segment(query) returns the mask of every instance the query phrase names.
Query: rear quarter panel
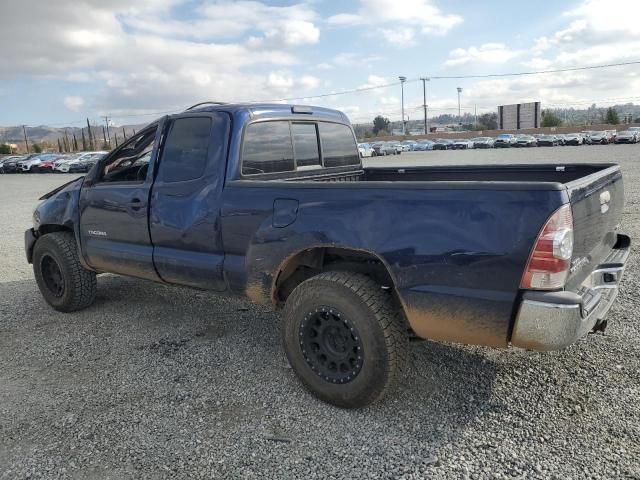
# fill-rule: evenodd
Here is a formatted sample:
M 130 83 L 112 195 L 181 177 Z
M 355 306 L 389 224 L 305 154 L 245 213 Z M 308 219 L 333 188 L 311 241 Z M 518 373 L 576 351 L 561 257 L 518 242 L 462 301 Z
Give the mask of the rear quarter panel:
M 321 246 L 333 246 L 367 251 L 381 259 L 389 270 L 411 326 L 419 336 L 429 339 L 505 347 L 509 339 L 514 306 L 518 296 L 520 279 L 536 236 L 551 212 L 567 201 L 566 191 L 495 190 L 486 185 L 482 188 L 439 188 L 433 185 L 404 182 L 293 183 L 249 181 L 231 181 L 225 186 L 222 224 L 227 279 L 232 289 L 244 293 L 257 302 L 271 302 L 275 275 L 290 256 L 306 249 Z M 290 225 L 281 229 L 273 227 L 273 204 L 276 199 L 292 199 L 298 202 L 297 219 Z

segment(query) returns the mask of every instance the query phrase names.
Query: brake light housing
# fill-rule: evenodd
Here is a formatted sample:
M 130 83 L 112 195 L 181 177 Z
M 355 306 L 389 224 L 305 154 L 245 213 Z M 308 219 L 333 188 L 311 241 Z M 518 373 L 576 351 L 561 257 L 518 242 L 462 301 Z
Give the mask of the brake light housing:
M 565 204 L 553 213 L 547 221 L 538 236 L 529 258 L 520 286 L 522 289 L 541 290 L 556 290 L 564 287 L 570 270 L 570 265 L 573 252 L 573 218 L 570 204 Z

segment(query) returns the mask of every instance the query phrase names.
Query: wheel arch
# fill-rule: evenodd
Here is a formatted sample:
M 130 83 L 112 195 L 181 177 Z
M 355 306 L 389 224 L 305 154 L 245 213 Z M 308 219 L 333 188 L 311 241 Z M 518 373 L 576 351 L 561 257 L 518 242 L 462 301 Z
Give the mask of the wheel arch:
M 66 231 L 71 233 L 75 233 L 72 227 L 68 225 L 50 223 L 48 224 L 43 224 L 38 227 L 37 231 L 39 236 L 40 236 L 55 232 Z
M 278 307 L 283 305 L 290 294 L 303 281 L 322 272 L 334 270 L 357 272 L 371 277 L 385 289 L 390 290 L 397 306 L 404 312 L 405 307 L 398 293 L 397 286 L 397 281 L 390 267 L 382 257 L 371 251 L 364 249 L 321 245 L 302 249 L 291 254 L 281 262 L 273 278 L 271 293 L 271 301 Z

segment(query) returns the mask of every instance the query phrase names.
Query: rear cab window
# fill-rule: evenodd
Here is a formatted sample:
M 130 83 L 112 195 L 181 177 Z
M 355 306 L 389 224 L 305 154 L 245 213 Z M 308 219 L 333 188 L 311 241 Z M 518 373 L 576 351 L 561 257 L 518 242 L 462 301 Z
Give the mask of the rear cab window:
M 249 176 L 265 174 L 283 174 L 309 171 L 318 172 L 335 167 L 360 167 L 360 159 L 357 144 L 351 128 L 347 125 L 322 121 L 267 120 L 249 124 L 245 129 L 241 154 L 242 176 Z

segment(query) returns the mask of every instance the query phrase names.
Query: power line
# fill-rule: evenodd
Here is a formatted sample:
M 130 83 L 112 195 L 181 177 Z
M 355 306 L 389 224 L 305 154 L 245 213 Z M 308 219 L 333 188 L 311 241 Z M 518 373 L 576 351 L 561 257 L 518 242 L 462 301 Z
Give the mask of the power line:
M 467 75 L 449 76 L 431 76 L 432 79 L 468 79 L 487 78 L 534 75 L 556 73 L 563 73 L 577 71 L 600 69 L 614 67 L 636 65 L 640 64 L 640 61 L 630 61 L 628 62 L 623 62 L 599 65 L 576 67 L 569 67 L 561 69 L 557 69 L 533 71 L 512 73 L 490 74 Z
M 577 67 L 568 67 L 560 69 L 488 74 L 450 75 L 431 75 L 427 76 L 432 80 L 451 80 L 513 77 L 572 72 L 579 71 L 584 71 L 609 68 L 636 65 L 640 65 L 640 60 L 636 61 L 632 61 Z M 399 86 L 402 83 L 398 81 L 377 85 L 370 85 L 347 90 L 343 90 L 336 92 L 331 92 L 314 95 L 309 95 L 276 99 L 245 102 L 238 103 L 279 103 L 324 98 L 344 95 L 353 94 Z M 182 111 L 181 107 L 176 109 L 153 112 L 140 113 L 134 114 L 113 115 L 116 119 L 125 118 L 132 118 L 161 115 L 174 113 Z M 84 119 L 78 121 L 60 122 L 47 124 L 50 126 L 63 125 L 70 125 L 84 123 Z M 408 78 L 404 83 L 415 83 L 422 80 L 419 78 Z M 431 108 L 434 110 L 443 110 L 436 108 Z
M 570 67 L 559 69 L 505 73 L 487 74 L 453 75 L 446 76 L 442 75 L 427 75 L 427 77 L 433 80 L 472 79 L 537 75 L 543 74 L 560 73 L 609 68 L 623 66 L 637 65 L 640 64 L 640 60 L 634 61 L 577 67 Z M 402 82 L 392 82 L 386 84 L 363 87 L 353 89 L 315 95 L 309 95 L 298 97 L 293 97 L 274 100 L 270 100 L 270 102 L 282 102 L 336 96 L 386 88 L 400 85 Z M 406 79 L 405 83 L 422 81 L 420 78 Z

